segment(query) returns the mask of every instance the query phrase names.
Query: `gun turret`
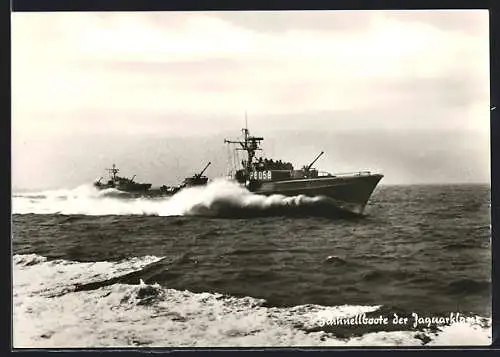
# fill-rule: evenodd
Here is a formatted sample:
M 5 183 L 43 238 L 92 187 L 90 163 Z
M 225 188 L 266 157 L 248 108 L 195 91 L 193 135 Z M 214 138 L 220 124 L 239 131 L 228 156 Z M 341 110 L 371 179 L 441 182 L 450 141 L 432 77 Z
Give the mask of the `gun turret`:
M 133 182 L 135 177 L 136 177 L 136 175 L 132 175 L 134 176 L 130 179 L 130 182 Z
M 206 170 L 211 164 L 211 162 L 208 162 L 208 163 L 204 168 L 199 174 L 195 174 L 196 179 L 197 178 L 200 178 L 204 173 Z
M 314 164 L 324 153 L 324 151 L 323 151 L 311 162 L 312 163 L 303 169 L 307 172 L 311 169 Z

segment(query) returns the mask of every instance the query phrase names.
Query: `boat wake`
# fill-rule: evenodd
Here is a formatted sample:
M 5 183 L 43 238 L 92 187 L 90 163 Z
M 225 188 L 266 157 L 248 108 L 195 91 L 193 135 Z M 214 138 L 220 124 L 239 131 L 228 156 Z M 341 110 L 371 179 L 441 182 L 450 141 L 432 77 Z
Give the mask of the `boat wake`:
M 491 319 L 477 317 L 481 322 L 456 322 L 431 328 L 415 329 L 409 326 L 400 326 L 395 330 L 374 330 L 364 326 L 359 333 L 348 333 L 355 328 L 350 326 L 339 336 L 339 328 L 330 328 L 324 321 L 382 313 L 383 306 L 350 305 L 326 306 L 309 304 L 290 307 L 267 307 L 264 300 L 251 297 L 236 297 L 214 293 L 196 293 L 173 289 L 151 282 L 147 283 L 146 270 L 161 261 L 161 256 L 132 257 L 121 261 L 80 262 L 61 260 L 49 260 L 41 255 L 14 255 L 13 278 L 13 311 L 14 315 L 13 338 L 15 348 L 86 347 L 132 347 L 137 346 L 160 347 L 257 346 L 357 346 L 486 345 L 491 343 Z
M 73 214 L 90 215 L 146 215 L 169 216 L 200 216 L 237 218 L 279 215 L 305 216 L 309 215 L 320 216 L 351 216 L 348 212 L 339 209 L 334 201 L 325 197 L 307 197 L 302 195 L 291 197 L 279 195 L 264 196 L 254 194 L 234 182 L 222 179 L 217 179 L 205 186 L 187 188 L 170 197 L 138 197 L 113 189 L 97 190 L 90 185 L 83 185 L 71 190 L 60 190 L 26 193 L 14 194 L 12 205 L 14 214 L 62 214 L 69 215 Z

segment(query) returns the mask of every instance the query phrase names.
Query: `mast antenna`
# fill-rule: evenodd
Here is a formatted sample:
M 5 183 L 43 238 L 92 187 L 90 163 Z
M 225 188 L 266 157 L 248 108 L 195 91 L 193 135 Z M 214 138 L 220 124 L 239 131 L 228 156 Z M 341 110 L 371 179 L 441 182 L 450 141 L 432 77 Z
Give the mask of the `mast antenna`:
M 252 172 L 253 160 L 255 156 L 255 151 L 262 150 L 259 146 L 264 139 L 263 137 L 250 136 L 249 131 L 247 127 L 242 129 L 244 136 L 244 141 L 234 141 L 226 139 L 225 138 L 224 143 L 231 144 L 236 144 L 240 146 L 235 149 L 237 150 L 246 151 L 248 156 L 248 160 L 242 163 L 248 174 L 251 170 Z M 245 125 L 247 125 L 247 113 L 245 110 Z
M 107 170 L 114 181 L 115 179 L 116 181 L 116 175 L 120 170 L 116 168 L 116 166 L 113 162 L 112 168 L 108 169 Z

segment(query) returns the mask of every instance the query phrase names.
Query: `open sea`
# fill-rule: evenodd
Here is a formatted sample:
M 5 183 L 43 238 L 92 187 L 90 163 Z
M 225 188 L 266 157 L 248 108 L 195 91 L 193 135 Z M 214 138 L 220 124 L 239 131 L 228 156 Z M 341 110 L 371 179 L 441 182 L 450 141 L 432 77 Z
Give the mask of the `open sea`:
M 69 190 L 13 193 L 13 347 L 229 347 L 487 345 L 491 343 L 491 304 L 490 187 L 486 185 L 378 186 L 362 218 L 333 218 L 310 214 L 309 208 L 317 203 L 314 199 L 256 196 L 229 182 L 217 181 L 205 187 L 187 189 L 170 198 L 134 198 L 112 190 L 98 192 L 88 185 Z

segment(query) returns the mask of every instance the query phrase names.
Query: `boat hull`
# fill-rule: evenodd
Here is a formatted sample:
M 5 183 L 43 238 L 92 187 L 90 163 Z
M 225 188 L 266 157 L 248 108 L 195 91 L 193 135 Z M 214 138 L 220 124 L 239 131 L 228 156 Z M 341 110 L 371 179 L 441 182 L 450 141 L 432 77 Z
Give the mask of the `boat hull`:
M 384 176 L 380 174 L 356 174 L 349 176 L 342 176 L 322 177 L 310 179 L 302 179 L 268 182 L 264 182 L 258 187 L 251 190 L 254 193 L 268 196 L 277 194 L 287 196 L 297 196 L 302 195 L 310 197 L 327 197 L 335 207 L 354 214 L 361 215 L 364 213 L 366 205 L 377 185 Z
M 93 186 L 100 190 L 108 189 L 112 188 L 115 189 L 119 191 L 131 193 L 139 193 L 148 192 L 150 189 L 152 185 L 150 184 L 137 184 L 122 186 L 108 185 L 104 184 L 98 185 L 96 184 Z
M 149 191 L 152 185 L 153 184 L 136 184 L 136 185 L 124 187 L 118 187 L 118 190 L 128 192 L 145 192 Z

